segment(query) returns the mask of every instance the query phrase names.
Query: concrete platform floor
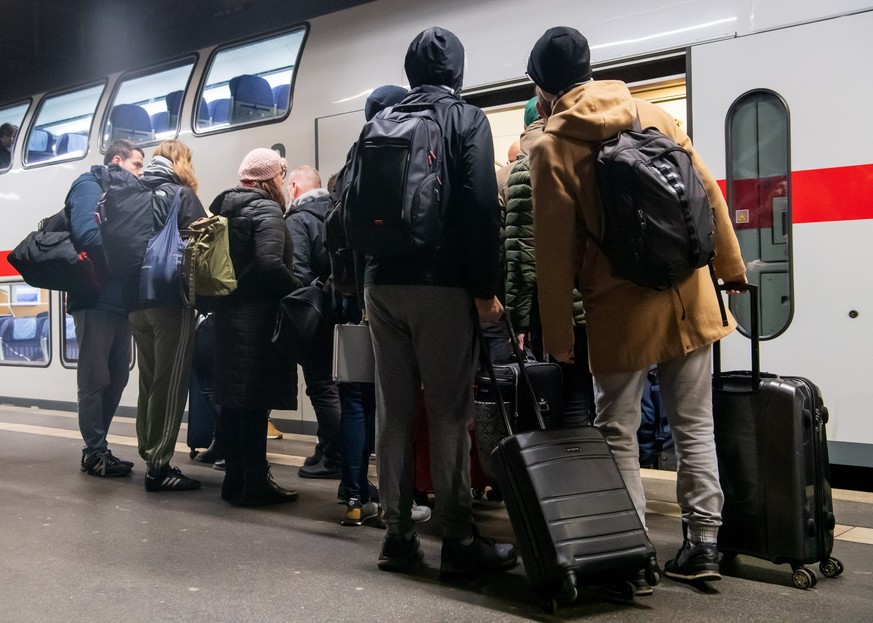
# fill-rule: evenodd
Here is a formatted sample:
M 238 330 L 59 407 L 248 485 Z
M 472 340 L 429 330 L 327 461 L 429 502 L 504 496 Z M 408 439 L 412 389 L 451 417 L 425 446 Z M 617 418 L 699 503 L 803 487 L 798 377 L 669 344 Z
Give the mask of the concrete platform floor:
M 301 492 L 298 503 L 263 509 L 234 508 L 219 499 L 222 473 L 189 460 L 181 443 L 174 464 L 203 482 L 203 488 L 192 492 L 148 493 L 143 488 L 144 464 L 138 459 L 132 476 L 102 479 L 78 471 L 81 443 L 74 413 L 0 406 L 0 622 L 239 622 L 306 621 L 392 622 L 564 620 L 690 623 L 707 622 L 806 621 L 873 622 L 873 544 L 864 541 L 873 531 L 873 495 L 837 492 L 835 506 L 840 535 L 833 552 L 846 569 L 838 579 L 821 578 L 814 589 L 803 591 L 791 587 L 791 568 L 744 557 L 723 569 L 724 579 L 701 589 L 664 579 L 652 596 L 628 602 L 606 589 L 585 588 L 575 603 L 561 607 L 556 616 L 544 614 L 530 597 L 522 565 L 510 572 L 449 582 L 439 580 L 440 537 L 436 519 L 419 527 L 426 556 L 424 565 L 407 574 L 380 573 L 375 564 L 384 532 L 374 527 L 340 527 L 342 509 L 335 500 L 337 481 L 300 480 L 295 468 L 313 448 L 313 438 L 293 434 L 268 444 L 277 482 Z M 681 544 L 681 529 L 672 495 L 672 475 L 648 471 L 645 479 L 650 510 L 647 521 L 662 564 Z M 502 504 L 483 500 L 475 502 L 476 518 L 484 535 L 512 541 L 512 532 Z M 134 422 L 117 417 L 109 441 L 116 455 L 133 460 L 136 456 Z

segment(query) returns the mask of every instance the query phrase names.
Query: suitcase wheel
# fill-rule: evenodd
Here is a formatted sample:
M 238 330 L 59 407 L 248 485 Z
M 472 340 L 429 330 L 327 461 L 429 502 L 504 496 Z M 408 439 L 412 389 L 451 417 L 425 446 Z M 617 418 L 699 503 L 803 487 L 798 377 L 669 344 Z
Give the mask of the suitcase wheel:
M 632 581 L 627 580 L 618 586 L 621 597 L 629 601 L 633 601 L 635 597 L 636 593 L 636 588 Z
M 645 570 L 645 579 L 648 584 L 653 587 L 661 583 L 661 572 L 659 567 L 655 558 L 654 557 L 649 560 Z
M 822 574 L 826 577 L 832 578 L 838 576 L 843 572 L 844 568 L 841 562 L 835 558 L 828 558 L 821 561 L 819 567 Z
M 792 577 L 793 584 L 797 588 L 804 590 L 814 587 L 817 582 L 817 577 L 813 570 L 803 567 L 794 570 Z
M 563 584 L 560 593 L 560 600 L 565 603 L 571 603 L 577 599 L 578 594 L 576 574 L 571 569 L 565 572 Z

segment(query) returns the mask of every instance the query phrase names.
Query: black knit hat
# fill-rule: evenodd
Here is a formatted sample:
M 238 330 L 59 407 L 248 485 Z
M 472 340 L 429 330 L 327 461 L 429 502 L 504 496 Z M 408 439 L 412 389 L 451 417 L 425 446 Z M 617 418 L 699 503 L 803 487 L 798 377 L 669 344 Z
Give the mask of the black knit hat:
M 370 94 L 365 103 L 365 117 L 367 121 L 371 120 L 373 117 L 387 107 L 392 106 L 400 102 L 408 94 L 408 90 L 402 87 L 393 85 L 385 85 L 377 88 Z
M 535 44 L 530 54 L 527 70 L 527 74 L 534 83 L 548 93 L 561 95 L 572 86 L 589 80 L 592 76 L 588 41 L 578 30 L 568 27 L 555 27 L 546 31 Z

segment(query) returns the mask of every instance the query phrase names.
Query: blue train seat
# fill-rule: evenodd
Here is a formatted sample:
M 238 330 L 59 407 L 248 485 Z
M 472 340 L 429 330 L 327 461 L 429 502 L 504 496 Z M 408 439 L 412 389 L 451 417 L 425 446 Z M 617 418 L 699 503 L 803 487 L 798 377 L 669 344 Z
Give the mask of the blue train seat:
M 121 104 L 114 107 L 110 115 L 110 121 L 112 128 L 112 139 L 127 139 L 137 142 L 151 140 L 155 137 L 152 129 L 151 120 L 145 109 L 140 106 L 132 104 Z
M 277 86 L 272 89 L 274 103 L 277 110 L 277 114 L 282 114 L 289 108 L 290 102 L 290 84 L 283 84 Z
M 27 156 L 26 160 L 27 164 L 43 161 L 53 157 L 55 155 L 53 150 L 54 144 L 54 136 L 50 132 L 40 129 L 35 129 L 31 131 L 28 143 Z
M 274 112 L 273 94 L 268 82 L 263 78 L 254 75 L 244 74 L 231 79 L 229 85 L 232 101 L 231 122 L 236 123 L 273 116 Z
M 170 120 L 170 116 L 168 111 L 161 111 L 151 115 L 151 121 L 153 130 L 156 134 L 171 131 Z
M 170 126 L 177 127 L 184 93 L 181 89 L 167 94 L 165 98 L 166 105 L 169 115 L 169 119 L 168 119 Z
M 73 317 L 66 313 L 65 318 L 64 345 L 64 359 L 68 362 L 74 362 L 78 361 L 79 352 L 79 348 L 75 331 L 75 325 Z
M 58 155 L 77 153 L 83 154 L 86 153 L 88 146 L 88 139 L 87 135 L 75 133 L 66 133 L 59 136 L 55 150 Z
M 201 96 L 199 105 L 197 111 L 197 127 L 209 126 L 211 117 L 210 108 L 205 99 Z
M 212 101 L 209 105 L 210 116 L 213 124 L 225 123 L 229 123 L 230 119 L 230 110 L 231 100 L 228 98 L 220 98 Z
M 5 320 L 0 331 L 0 357 L 6 361 L 18 361 L 39 362 L 46 361 L 41 338 L 42 325 L 46 322 L 46 318 L 28 317 L 16 317 Z

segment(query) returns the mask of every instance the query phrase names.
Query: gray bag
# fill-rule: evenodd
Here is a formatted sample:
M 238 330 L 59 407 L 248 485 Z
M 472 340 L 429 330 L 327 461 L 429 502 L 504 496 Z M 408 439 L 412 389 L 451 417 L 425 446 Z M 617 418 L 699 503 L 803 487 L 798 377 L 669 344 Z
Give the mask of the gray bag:
M 371 383 L 375 382 L 375 361 L 370 332 L 369 324 L 337 324 L 334 328 L 334 344 L 332 378 L 338 382 L 360 382 Z

